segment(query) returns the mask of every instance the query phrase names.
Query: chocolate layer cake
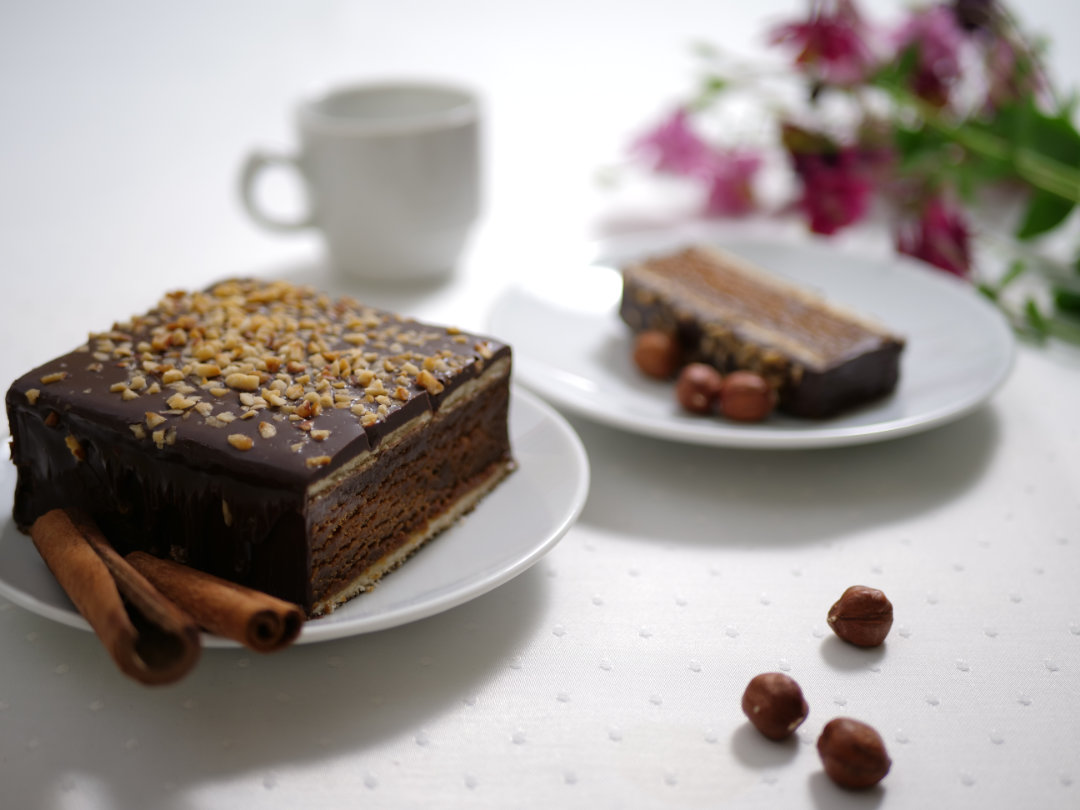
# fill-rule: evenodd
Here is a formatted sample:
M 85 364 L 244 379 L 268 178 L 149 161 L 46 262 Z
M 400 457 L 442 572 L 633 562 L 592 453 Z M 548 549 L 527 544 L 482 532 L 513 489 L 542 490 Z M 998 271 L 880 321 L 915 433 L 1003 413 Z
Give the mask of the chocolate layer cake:
M 511 350 L 494 340 L 417 322 L 346 299 L 337 300 L 282 282 L 227 281 L 204 292 L 168 294 L 152 311 L 90 338 L 87 344 L 30 372 L 11 385 L 6 398 L 17 481 L 13 517 L 24 532 L 39 515 L 56 507 L 77 507 L 90 512 L 119 551 L 145 550 L 295 602 L 311 616 L 326 612 L 365 589 L 479 501 L 513 468 L 507 425 Z
M 823 418 L 891 393 L 897 384 L 903 340 L 867 319 L 826 302 L 817 295 L 768 274 L 736 256 L 711 248 L 693 247 L 671 254 L 651 258 L 624 268 L 620 316 L 635 331 L 657 329 L 676 335 L 686 361 L 707 361 L 725 373 L 739 368 L 754 371 L 765 377 L 779 392 L 779 409 L 796 416 Z

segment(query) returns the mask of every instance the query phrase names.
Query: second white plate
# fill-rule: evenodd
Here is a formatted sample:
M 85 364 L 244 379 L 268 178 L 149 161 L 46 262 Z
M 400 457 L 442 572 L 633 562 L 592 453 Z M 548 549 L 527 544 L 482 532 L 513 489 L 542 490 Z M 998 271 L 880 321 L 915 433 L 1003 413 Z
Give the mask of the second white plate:
M 758 424 L 745 424 L 687 414 L 676 404 L 672 384 L 647 379 L 631 365 L 631 332 L 616 315 L 622 281 L 615 267 L 634 257 L 679 246 L 659 238 L 654 245 L 640 241 L 602 245 L 597 261 L 590 265 L 569 267 L 506 291 L 494 305 L 489 330 L 515 347 L 515 379 L 567 411 L 635 433 L 696 444 L 753 448 L 793 449 L 858 444 L 898 437 L 944 424 L 971 412 L 997 390 L 1010 373 L 1016 341 L 1004 318 L 967 283 L 905 257 L 869 258 L 811 241 L 713 240 L 716 244 L 798 284 L 817 290 L 830 300 L 874 318 L 907 339 L 897 391 L 883 400 L 825 421 L 806 421 L 777 414 Z

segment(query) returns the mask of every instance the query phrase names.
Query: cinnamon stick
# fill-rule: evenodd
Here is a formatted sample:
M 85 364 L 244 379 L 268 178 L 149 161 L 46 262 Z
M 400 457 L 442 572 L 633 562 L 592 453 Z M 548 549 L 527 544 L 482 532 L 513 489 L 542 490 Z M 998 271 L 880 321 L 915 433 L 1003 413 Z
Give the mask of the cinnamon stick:
M 266 653 L 281 649 L 292 643 L 300 633 L 305 615 L 299 606 L 178 563 L 137 551 L 127 555 L 127 561 L 208 631 L 234 640 L 255 651 Z
M 63 589 L 98 636 L 122 672 L 145 685 L 157 685 L 175 682 L 192 669 L 200 655 L 199 631 L 194 621 L 175 606 L 116 552 L 88 515 L 74 511 L 57 509 L 40 516 L 29 530 L 35 546 Z

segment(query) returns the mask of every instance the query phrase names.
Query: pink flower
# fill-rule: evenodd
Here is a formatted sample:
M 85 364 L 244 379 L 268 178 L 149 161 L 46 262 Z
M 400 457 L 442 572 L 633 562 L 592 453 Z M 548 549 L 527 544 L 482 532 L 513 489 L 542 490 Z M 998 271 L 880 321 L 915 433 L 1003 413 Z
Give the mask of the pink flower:
M 684 175 L 698 175 L 708 171 L 712 158 L 710 147 L 691 128 L 687 111 L 680 107 L 658 126 L 640 137 L 631 146 L 632 152 L 641 154 L 651 161 L 656 171 Z
M 808 217 L 811 232 L 829 235 L 862 219 L 868 211 L 874 186 L 871 180 L 875 168 L 855 146 L 839 147 L 821 136 L 788 126 L 784 139 L 791 155 L 795 171 L 802 184 L 802 192 L 798 205 Z
M 798 49 L 795 61 L 799 69 L 815 71 L 824 80 L 835 84 L 846 85 L 857 83 L 865 77 L 872 62 L 871 54 L 865 40 L 865 27 L 851 0 L 837 0 L 835 10 L 827 12 L 818 7 L 812 10 L 809 20 L 783 24 L 774 28 L 769 35 L 773 44 L 790 45 Z
M 752 181 L 761 164 L 761 156 L 745 150 L 730 150 L 725 152 L 713 151 L 711 166 L 708 179 L 709 189 L 705 210 L 707 215 L 725 216 L 739 216 L 751 212 L 756 206 L 752 188 Z
M 899 229 L 897 236 L 897 251 L 912 256 L 961 277 L 966 277 L 970 270 L 971 258 L 969 229 L 961 211 L 957 209 L 951 210 L 942 198 L 934 197 L 925 207 L 919 220 Z
M 947 103 L 951 85 L 960 77 L 961 69 L 958 55 L 964 40 L 964 34 L 959 26 L 955 13 L 946 6 L 937 5 L 914 11 L 896 33 L 895 38 L 899 51 L 903 52 L 911 48 L 916 50 L 917 60 L 912 82 L 912 90 L 923 99 L 939 107 Z

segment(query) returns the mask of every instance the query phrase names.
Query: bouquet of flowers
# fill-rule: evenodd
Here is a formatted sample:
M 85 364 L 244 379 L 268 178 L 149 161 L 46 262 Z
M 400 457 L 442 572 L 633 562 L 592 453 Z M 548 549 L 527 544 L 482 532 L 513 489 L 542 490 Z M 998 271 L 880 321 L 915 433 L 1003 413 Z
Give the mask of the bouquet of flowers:
M 892 26 L 870 22 L 852 0 L 810 0 L 807 17 L 774 26 L 768 41 L 786 57 L 781 71 L 748 67 L 704 46 L 701 82 L 689 99 L 632 144 L 632 154 L 652 171 L 677 175 L 702 187 L 706 215 L 724 217 L 745 215 L 761 208 L 758 184 L 769 141 L 782 152 L 791 190 L 786 207 L 797 211 L 813 233 L 830 235 L 861 222 L 872 214 L 887 221 L 897 250 L 973 282 L 1005 311 L 1021 331 L 1036 337 L 1080 338 L 1080 240 L 1069 234 L 1070 215 L 1080 199 L 1080 135 L 1072 122 L 1076 97 L 1060 98 L 1040 59 L 1041 46 L 1026 36 L 1000 0 L 953 0 L 913 8 Z M 972 238 L 999 236 L 1000 227 L 978 227 L 980 211 L 1013 201 L 1016 211 L 1003 244 L 1009 258 L 993 279 L 975 277 Z M 767 105 L 769 134 L 733 143 L 730 133 L 707 134 L 708 123 L 751 98 Z M 1030 269 L 1041 283 L 1017 300 L 1005 290 Z

